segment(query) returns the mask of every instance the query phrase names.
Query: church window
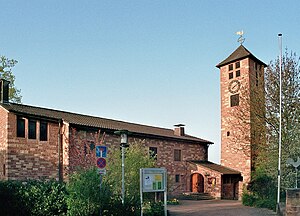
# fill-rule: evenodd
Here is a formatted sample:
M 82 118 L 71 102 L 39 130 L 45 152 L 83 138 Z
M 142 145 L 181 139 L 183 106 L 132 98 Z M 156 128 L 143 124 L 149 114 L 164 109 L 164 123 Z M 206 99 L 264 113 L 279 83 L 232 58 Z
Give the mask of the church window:
M 37 121 L 30 119 L 28 121 L 28 138 L 31 139 L 36 139 L 36 122 Z
M 234 94 L 236 95 L 231 95 L 230 98 L 230 106 L 233 107 L 235 106 L 239 106 L 239 94 Z
M 230 64 L 229 67 L 229 71 L 233 70 L 233 64 Z
M 174 149 L 174 161 L 181 161 L 181 150 L 177 149 Z
M 17 117 L 17 137 L 25 137 L 25 119 L 21 117 Z
M 229 73 L 229 79 L 232 79 L 233 77 L 233 72 Z
M 175 176 L 175 182 L 178 183 L 180 182 L 180 176 L 181 175 L 177 174 Z
M 150 157 L 156 160 L 157 160 L 157 147 L 149 147 L 149 153 Z
M 47 122 L 45 122 L 41 121 L 40 124 L 40 141 L 47 141 L 48 126 Z

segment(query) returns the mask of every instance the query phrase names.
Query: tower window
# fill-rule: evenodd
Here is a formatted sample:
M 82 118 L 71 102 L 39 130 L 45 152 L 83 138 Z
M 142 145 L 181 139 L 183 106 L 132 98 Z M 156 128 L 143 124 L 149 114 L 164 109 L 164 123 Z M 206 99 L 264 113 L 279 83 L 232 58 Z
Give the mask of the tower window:
M 231 95 L 230 98 L 230 106 L 233 107 L 235 106 L 239 106 L 239 94 L 234 94 L 236 95 Z
M 229 71 L 233 70 L 233 64 L 230 64 L 229 67 Z
M 232 79 L 233 77 L 233 72 L 229 73 L 229 79 Z
M 238 68 L 240 68 L 240 62 L 236 62 L 235 65 L 236 70 Z
M 239 77 L 240 75 L 240 70 L 237 70 L 236 73 L 236 77 Z
M 177 174 L 175 176 L 175 182 L 178 183 L 180 182 L 180 176 L 181 175 Z

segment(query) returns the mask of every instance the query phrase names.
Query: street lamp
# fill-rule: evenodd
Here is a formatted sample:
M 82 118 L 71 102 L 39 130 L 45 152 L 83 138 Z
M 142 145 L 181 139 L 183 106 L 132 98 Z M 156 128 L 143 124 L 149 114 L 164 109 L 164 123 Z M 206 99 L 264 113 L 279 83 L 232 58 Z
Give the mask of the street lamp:
M 120 135 L 121 139 L 121 145 L 120 143 L 122 154 L 122 192 L 122 203 L 124 206 L 125 190 L 125 158 L 124 154 L 125 152 L 125 148 L 128 147 L 128 137 L 129 131 L 127 130 L 119 130 L 114 132 L 115 134 Z

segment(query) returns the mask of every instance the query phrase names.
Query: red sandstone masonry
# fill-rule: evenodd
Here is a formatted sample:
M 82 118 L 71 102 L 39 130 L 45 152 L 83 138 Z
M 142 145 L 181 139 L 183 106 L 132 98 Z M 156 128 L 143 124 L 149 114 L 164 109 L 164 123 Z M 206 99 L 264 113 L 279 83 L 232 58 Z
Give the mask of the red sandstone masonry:
M 7 178 L 7 166 L 6 162 L 7 158 L 7 141 L 8 131 L 7 133 L 8 127 L 8 112 L 4 109 L 1 106 L 0 108 L 0 180 L 6 180 Z
M 6 178 L 12 180 L 19 179 L 21 180 L 47 178 L 45 179 L 57 178 L 58 171 L 57 142 L 58 125 L 54 123 L 48 123 L 48 133 L 49 131 L 48 141 L 39 141 L 39 121 L 37 121 L 37 138 L 32 140 L 27 137 L 28 120 L 29 119 L 25 118 L 25 138 L 16 137 L 16 122 L 17 116 L 12 113 L 8 113 L 8 123 L 9 127 L 8 130 L 7 151 L 9 156 L 6 162 L 7 170 Z
M 25 123 L 25 138 L 16 137 L 17 117 L 14 113 L 9 113 L 1 107 L 0 110 L 1 117 L 0 118 L 1 123 L 0 146 L 2 153 L 0 160 L 2 168 L 5 163 L 6 170 L 4 177 L 2 172 L 1 179 L 17 179 L 21 180 L 46 178 L 44 179 L 59 179 L 59 160 L 61 164 L 60 174 L 66 182 L 70 174 L 75 171 L 78 166 L 84 167 L 95 166 L 95 153 L 90 151 L 88 145 L 90 141 L 94 141 L 95 145 L 99 144 L 95 137 L 97 137 L 95 130 L 91 132 L 87 126 L 84 130 L 78 130 L 73 143 L 79 143 L 79 139 L 85 140 L 86 148 L 82 145 L 74 145 L 70 142 L 72 131 L 71 127 L 66 121 L 60 124 L 61 129 L 59 131 L 59 123 L 52 122 L 48 122 L 48 141 L 39 141 L 39 120 L 37 120 L 37 135 L 36 139 L 28 139 L 28 119 L 24 115 Z M 160 138 L 145 138 L 129 136 L 129 143 L 135 141 L 142 142 L 147 147 L 157 147 L 158 152 L 157 161 L 157 166 L 167 168 L 170 181 L 169 184 L 176 193 L 187 192 L 190 190 L 190 169 L 189 171 L 186 160 L 207 160 L 208 156 L 208 146 L 205 144 L 201 144 L 185 141 L 177 141 L 172 139 Z M 113 148 L 118 148 L 120 143 L 120 137 L 107 131 L 104 142 L 101 144 L 108 147 L 108 155 Z M 174 149 L 181 149 L 181 161 L 174 161 Z M 177 183 L 175 184 L 175 175 L 181 175 L 180 188 Z M 60 152 L 60 159 L 59 156 L 59 132 L 61 145 Z M 8 157 L 6 155 L 7 151 Z

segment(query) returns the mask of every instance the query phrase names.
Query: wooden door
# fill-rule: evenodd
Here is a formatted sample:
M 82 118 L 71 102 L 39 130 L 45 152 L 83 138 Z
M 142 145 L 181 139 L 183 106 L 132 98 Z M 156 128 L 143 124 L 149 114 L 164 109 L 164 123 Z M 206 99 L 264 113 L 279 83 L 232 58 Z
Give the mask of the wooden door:
M 191 191 L 197 193 L 203 193 L 204 191 L 204 177 L 200 174 L 196 173 L 191 176 Z

